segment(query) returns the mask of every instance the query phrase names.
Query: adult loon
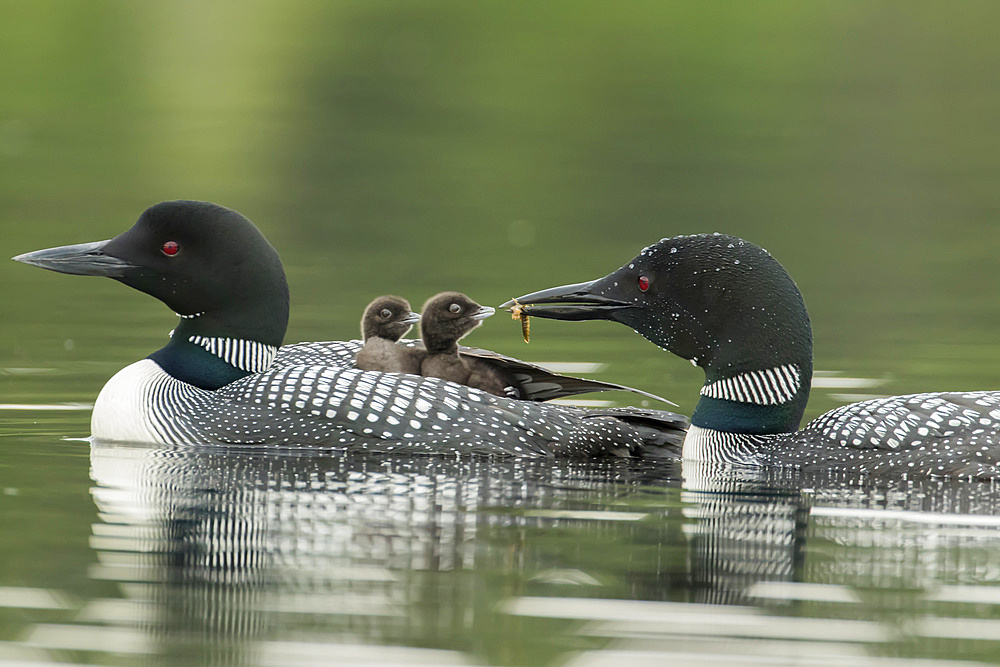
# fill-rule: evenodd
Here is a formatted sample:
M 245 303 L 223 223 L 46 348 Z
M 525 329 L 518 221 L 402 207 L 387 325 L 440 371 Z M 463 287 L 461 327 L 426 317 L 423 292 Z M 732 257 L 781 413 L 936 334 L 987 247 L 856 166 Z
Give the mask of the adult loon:
M 438 379 L 367 371 L 331 365 L 273 363 L 288 324 L 289 294 L 284 272 L 276 251 L 249 220 L 232 210 L 206 202 L 178 201 L 157 204 L 145 211 L 132 228 L 110 240 L 47 249 L 20 255 L 15 260 L 63 273 L 108 276 L 159 299 L 182 318 L 167 346 L 119 371 L 100 391 L 92 416 L 92 435 L 97 439 L 163 444 L 308 445 L 337 449 L 439 453 L 479 453 L 589 457 L 610 454 L 653 455 L 680 443 L 687 419 L 669 412 L 629 409 L 590 410 L 508 399 Z
M 812 373 L 812 332 L 803 298 L 789 274 L 769 253 L 754 244 L 732 236 L 714 234 L 664 238 L 609 275 L 590 282 L 561 286 L 525 295 L 500 306 L 508 309 L 519 303 L 532 316 L 566 320 L 608 319 L 627 325 L 658 346 L 694 363 L 705 370 L 705 381 L 683 445 L 683 458 L 757 466 L 787 466 L 812 471 L 840 471 L 875 476 L 994 478 L 1000 476 L 1000 391 L 928 393 L 875 399 L 836 408 L 797 430 L 808 399 Z
M 484 319 L 494 314 L 495 308 L 480 305 L 464 294 L 457 292 L 443 292 L 428 299 L 422 308 L 421 323 L 421 336 L 427 353 L 421 363 L 420 371 L 423 376 L 436 377 L 483 390 L 495 395 L 519 398 L 516 380 L 500 368 L 474 358 L 463 358 L 459 353 L 458 341 L 480 325 Z
M 361 326 L 363 345 L 356 355 L 355 366 L 361 370 L 420 374 L 420 367 L 424 354 L 418 348 L 396 344 L 420 319 L 420 314 L 412 312 L 408 301 L 398 296 L 386 295 L 374 299 L 366 308 L 363 314 Z

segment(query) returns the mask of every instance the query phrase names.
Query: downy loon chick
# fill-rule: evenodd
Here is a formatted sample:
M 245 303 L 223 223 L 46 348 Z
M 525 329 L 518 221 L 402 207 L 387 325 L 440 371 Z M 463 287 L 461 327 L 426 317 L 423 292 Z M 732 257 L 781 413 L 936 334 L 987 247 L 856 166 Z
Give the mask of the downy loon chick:
M 313 446 L 336 450 L 446 454 L 476 453 L 539 456 L 654 455 L 680 442 L 687 419 L 669 412 L 627 409 L 592 410 L 507 399 L 435 378 L 367 371 L 345 366 L 274 361 L 287 327 L 290 294 L 278 253 L 251 222 L 237 212 L 208 202 L 174 201 L 157 204 L 146 210 L 130 229 L 110 240 L 52 248 L 19 255 L 15 260 L 62 273 L 110 277 L 160 300 L 182 318 L 166 346 L 120 371 L 106 383 L 95 402 L 90 429 L 95 439 L 168 445 Z
M 789 274 L 769 253 L 754 244 L 732 236 L 714 234 L 666 238 L 642 250 L 639 255 L 608 276 L 589 282 L 562 286 L 524 295 L 501 306 L 508 308 L 519 302 L 531 316 L 565 320 L 607 319 L 627 325 L 653 343 L 705 369 L 705 381 L 683 445 L 683 458 L 754 466 L 788 466 L 810 471 L 829 471 L 876 476 L 997 478 L 1000 474 L 1000 391 L 926 393 L 869 400 L 836 408 L 797 430 L 808 399 L 812 374 L 812 332 L 803 298 Z
M 398 296 L 388 295 L 376 298 L 365 309 L 361 323 L 361 331 L 364 344 L 356 355 L 355 366 L 361 370 L 406 373 L 419 375 L 423 352 L 419 349 L 396 344 L 420 319 L 420 314 L 412 312 L 408 301 Z
M 432 297 L 423 305 L 421 319 L 421 334 L 427 354 L 421 362 L 420 373 L 426 377 L 435 377 L 483 390 L 498 396 L 519 397 L 516 380 L 507 373 L 480 360 L 459 354 L 458 341 L 480 325 L 484 319 L 494 314 L 495 308 L 480 305 L 462 293 L 454 292 L 443 292 Z

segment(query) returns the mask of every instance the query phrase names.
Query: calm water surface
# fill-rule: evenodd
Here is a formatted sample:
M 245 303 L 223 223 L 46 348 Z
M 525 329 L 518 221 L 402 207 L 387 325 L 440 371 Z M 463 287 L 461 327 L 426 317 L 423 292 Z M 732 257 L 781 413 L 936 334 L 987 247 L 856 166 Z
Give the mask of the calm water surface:
M 3 4 L 0 38 L 0 258 L 48 246 L 109 238 L 129 227 L 146 205 L 172 198 L 207 199 L 234 207 L 253 219 L 281 253 L 293 292 L 288 341 L 353 338 L 363 306 L 377 294 L 397 292 L 418 305 L 437 291 L 457 289 L 488 305 L 539 288 L 601 277 L 662 236 L 719 230 L 768 247 L 799 282 L 813 321 L 817 375 L 806 418 L 862 397 L 923 391 L 1000 388 L 1000 272 L 1000 130 L 1000 5 L 990 2 L 645 3 L 351 2 L 241 3 L 237 10 L 213 3 L 68 1 Z M 294 664 L 960 664 L 1000 662 L 1000 492 L 988 484 L 942 483 L 861 486 L 849 480 L 766 476 L 648 463 L 371 458 L 286 452 L 168 450 L 89 443 L 89 409 L 110 375 L 162 345 L 177 319 L 161 305 L 110 280 L 62 276 L 0 260 L 0 663 L 289 665 Z M 666 395 L 691 414 L 702 373 L 614 324 L 533 321 L 531 345 L 521 343 L 519 325 L 501 315 L 486 322 L 468 342 L 540 363 L 577 364 L 578 371 Z M 591 399 L 628 405 L 630 397 L 597 395 Z
M 823 480 L 629 461 L 581 463 L 516 460 L 393 459 L 294 452 L 202 451 L 78 442 L 42 436 L 7 440 L 29 465 L 19 473 L 4 469 L 5 534 L 22 536 L 0 586 L 3 660 L 111 664 L 408 664 L 758 664 L 922 664 L 924 660 L 993 661 L 1000 655 L 1000 501 L 992 485 L 961 483 L 903 483 L 877 488 Z

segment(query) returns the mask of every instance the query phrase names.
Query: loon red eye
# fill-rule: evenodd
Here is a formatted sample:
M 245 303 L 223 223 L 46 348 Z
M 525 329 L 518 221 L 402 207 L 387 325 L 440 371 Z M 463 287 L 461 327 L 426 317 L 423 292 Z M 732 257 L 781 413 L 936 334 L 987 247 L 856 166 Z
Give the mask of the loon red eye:
M 638 285 L 639 289 L 643 292 L 647 291 L 650 285 L 650 281 L 647 276 L 642 275 L 638 277 Z
M 179 246 L 176 242 L 172 241 L 166 241 L 161 247 L 161 252 L 168 256 L 172 256 L 176 255 L 179 251 Z

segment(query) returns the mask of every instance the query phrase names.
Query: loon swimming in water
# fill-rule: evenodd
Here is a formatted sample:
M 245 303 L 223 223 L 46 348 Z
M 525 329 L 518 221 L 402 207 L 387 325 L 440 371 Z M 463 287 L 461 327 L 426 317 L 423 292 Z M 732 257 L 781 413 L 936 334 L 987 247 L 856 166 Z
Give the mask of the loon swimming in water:
M 758 466 L 786 466 L 811 471 L 841 471 L 879 476 L 1000 478 L 1000 391 L 942 392 L 880 398 L 842 406 L 821 416 L 797 431 L 808 399 L 812 374 L 812 332 L 803 298 L 787 271 L 762 248 L 732 236 L 714 234 L 666 238 L 646 248 L 617 271 L 594 281 L 541 290 L 505 303 L 500 308 L 519 306 L 531 316 L 565 320 L 607 319 L 627 325 L 658 346 L 694 363 L 705 370 L 705 381 L 683 445 L 684 459 Z
M 119 371 L 101 390 L 92 413 L 91 431 L 95 439 L 162 444 L 292 446 L 318 446 L 332 449 L 434 453 L 476 453 L 545 456 L 658 455 L 680 444 L 687 419 L 669 412 L 625 408 L 596 410 L 507 399 L 438 379 L 365 371 L 332 364 L 274 363 L 288 320 L 290 293 L 277 252 L 249 220 L 232 210 L 207 202 L 176 201 L 157 204 L 145 211 L 132 228 L 110 240 L 40 250 L 15 257 L 17 261 L 68 274 L 107 276 L 161 300 L 182 318 L 166 346 Z
M 363 314 L 361 328 L 364 344 L 356 355 L 355 366 L 361 370 L 404 373 L 419 375 L 421 363 L 424 356 L 423 351 L 411 346 L 399 345 L 398 341 L 420 320 L 420 313 L 412 313 L 409 302 L 399 296 L 387 295 L 376 298 L 366 308 Z
M 502 369 L 475 358 L 463 358 L 459 353 L 458 341 L 480 325 L 484 319 L 494 314 L 494 308 L 482 306 L 460 292 L 444 292 L 428 299 L 422 308 L 421 323 L 421 336 L 427 353 L 420 365 L 420 373 L 426 377 L 436 377 L 483 390 L 495 395 L 519 398 L 516 380 Z

